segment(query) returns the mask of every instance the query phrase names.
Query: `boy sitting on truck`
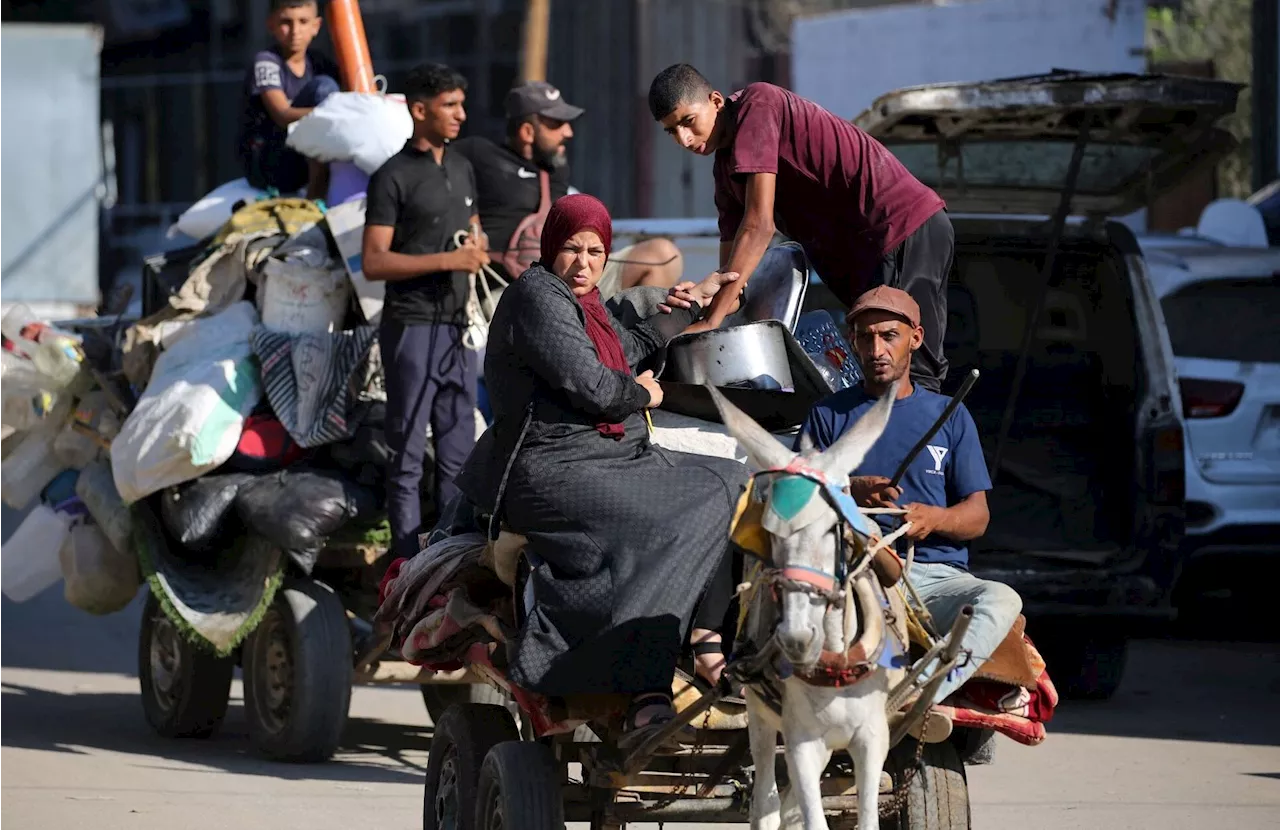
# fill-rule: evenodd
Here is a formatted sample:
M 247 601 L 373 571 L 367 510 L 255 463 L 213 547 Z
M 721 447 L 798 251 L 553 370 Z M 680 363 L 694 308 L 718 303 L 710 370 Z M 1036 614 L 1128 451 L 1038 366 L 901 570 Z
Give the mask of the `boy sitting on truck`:
M 239 150 L 249 184 L 260 189 L 274 188 L 283 195 L 295 193 L 313 180 L 312 166 L 306 158 L 286 146 L 287 126 L 302 118 L 329 95 L 339 90 L 337 67 L 323 55 L 309 48 L 323 25 L 317 0 L 273 0 L 267 25 L 277 45 L 257 53 L 246 75 L 246 99 L 241 121 Z M 324 195 L 309 192 L 308 196 Z

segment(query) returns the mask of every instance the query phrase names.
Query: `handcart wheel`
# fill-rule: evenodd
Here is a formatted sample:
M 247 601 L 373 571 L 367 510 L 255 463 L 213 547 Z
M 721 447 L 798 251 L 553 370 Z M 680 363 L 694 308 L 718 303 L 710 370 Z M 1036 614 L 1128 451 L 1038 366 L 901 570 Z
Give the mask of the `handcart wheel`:
M 336 750 L 348 715 L 353 673 L 350 631 L 343 605 L 333 589 L 311 580 L 298 580 L 281 589 L 262 620 L 246 642 L 243 659 L 245 702 L 252 742 L 261 753 L 276 760 L 308 762 L 326 761 Z
M 493 747 L 485 758 L 480 774 L 475 809 L 475 830 L 563 830 L 565 823 L 562 793 L 558 765 L 550 749 L 542 744 L 529 742 L 506 742 Z
M 220 658 L 186 640 L 172 621 L 168 618 L 154 595 L 148 595 L 144 608 L 139 636 L 138 671 L 143 709 L 149 725 L 160 736 L 179 738 L 206 738 L 218 731 L 226 712 L 235 664 L 232 658 Z
M 474 830 L 476 790 L 481 768 L 488 753 L 496 745 L 519 740 L 519 734 L 509 712 L 502 706 L 477 704 L 458 704 L 449 707 L 435 724 L 428 760 L 424 791 L 423 830 Z
M 507 696 L 500 690 L 486 683 L 473 683 L 471 684 L 425 684 L 420 687 L 423 699 L 433 724 L 438 723 L 446 710 L 451 706 L 457 704 L 478 704 L 497 705 L 511 708 Z
M 918 766 L 911 778 L 902 812 L 881 819 L 881 830 L 969 830 L 971 822 L 967 780 L 963 764 L 955 747 L 950 741 L 924 745 Z M 916 740 L 907 738 L 891 750 L 885 766 L 896 789 L 906 773 L 915 763 Z

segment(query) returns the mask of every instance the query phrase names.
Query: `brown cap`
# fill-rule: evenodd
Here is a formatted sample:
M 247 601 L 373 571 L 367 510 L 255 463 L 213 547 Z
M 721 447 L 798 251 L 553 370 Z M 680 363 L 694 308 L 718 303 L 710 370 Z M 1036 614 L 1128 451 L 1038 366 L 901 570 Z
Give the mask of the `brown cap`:
M 920 310 L 918 304 L 908 293 L 903 290 L 882 285 L 867 291 L 858 297 L 846 318 L 847 322 L 852 323 L 857 315 L 870 310 L 878 310 L 890 313 L 903 318 L 913 327 L 920 326 Z

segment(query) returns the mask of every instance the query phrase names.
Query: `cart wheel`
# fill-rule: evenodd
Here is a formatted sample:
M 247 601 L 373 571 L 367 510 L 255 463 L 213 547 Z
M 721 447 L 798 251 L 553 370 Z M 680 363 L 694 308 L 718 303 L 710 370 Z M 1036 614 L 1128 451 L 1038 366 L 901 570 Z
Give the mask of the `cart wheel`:
M 945 741 L 940 743 L 926 745 L 921 756 L 921 765 L 912 776 L 903 808 L 899 814 L 881 820 L 882 830 L 968 830 L 971 824 L 966 775 L 957 751 L 952 743 Z M 909 737 L 892 749 L 885 765 L 896 787 L 915 758 L 916 742 Z
M 277 594 L 263 619 L 246 642 L 243 659 L 245 702 L 252 742 L 259 751 L 273 760 L 311 762 L 328 760 L 336 750 L 348 715 L 353 671 L 350 632 L 343 605 L 330 587 L 308 580 L 291 583 Z
M 226 713 L 234 667 L 233 658 L 221 658 L 187 641 L 164 612 L 154 595 L 148 595 L 143 611 L 138 648 L 138 671 L 143 708 L 148 723 L 158 735 L 174 738 L 207 738 L 217 731 Z
M 507 710 L 499 705 L 462 704 L 449 707 L 435 725 L 429 755 L 424 791 L 423 830 L 474 830 L 476 786 L 485 757 L 495 745 L 520 740 L 515 724 Z
M 506 742 L 493 747 L 486 756 L 480 772 L 475 809 L 475 830 L 563 830 L 565 823 L 559 768 L 549 748 L 539 743 L 521 742 Z
M 445 711 L 451 706 L 457 704 L 481 704 L 502 706 L 511 711 L 513 704 L 502 691 L 486 683 L 474 683 L 472 684 L 424 684 L 420 686 L 422 696 L 433 725 L 439 723 Z

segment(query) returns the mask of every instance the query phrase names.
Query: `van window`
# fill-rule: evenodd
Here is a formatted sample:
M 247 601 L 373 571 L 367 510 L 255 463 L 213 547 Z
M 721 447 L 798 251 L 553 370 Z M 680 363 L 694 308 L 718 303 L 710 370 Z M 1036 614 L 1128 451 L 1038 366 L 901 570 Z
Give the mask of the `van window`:
M 1280 338 L 1277 334 L 1277 322 L 1280 318 L 1280 281 L 1274 278 L 1264 279 L 1241 278 L 1200 281 L 1183 287 L 1162 299 L 1162 306 L 1173 350 L 1177 356 L 1231 361 L 1280 363 Z

